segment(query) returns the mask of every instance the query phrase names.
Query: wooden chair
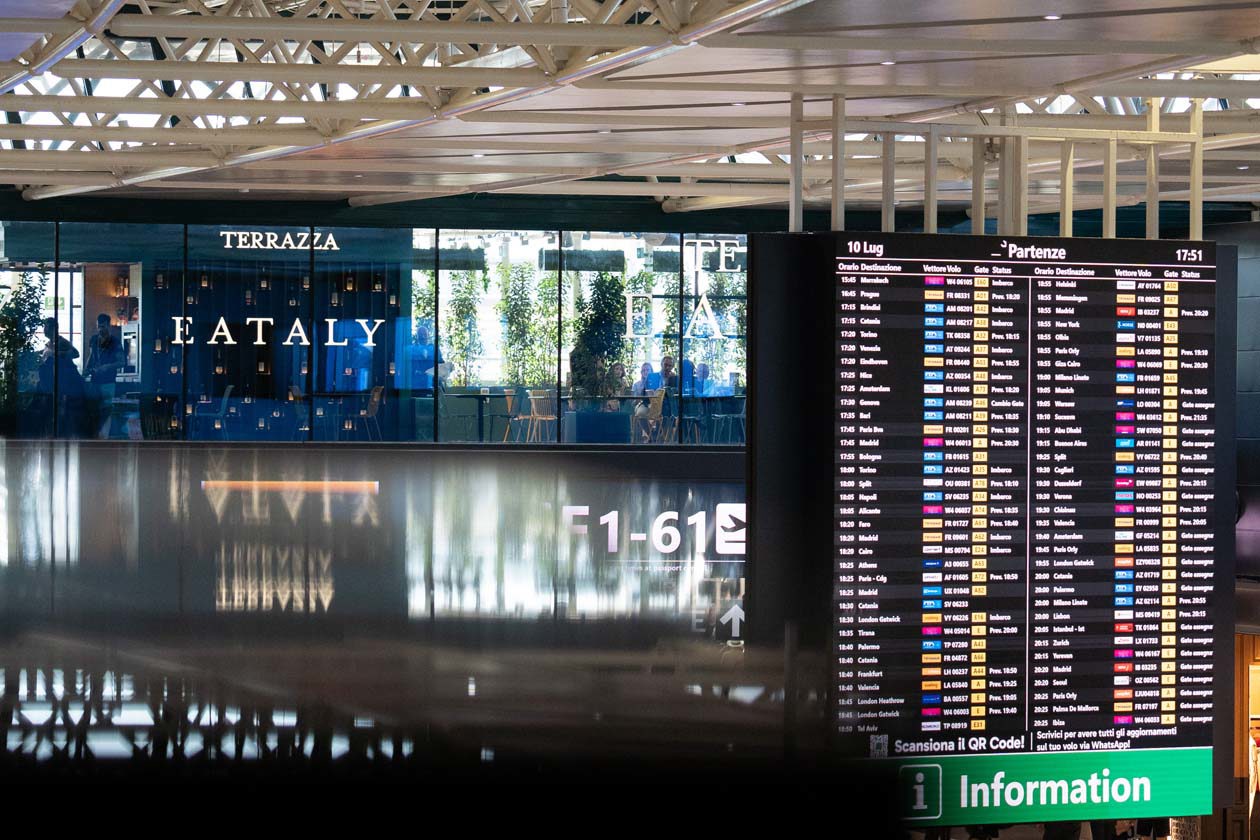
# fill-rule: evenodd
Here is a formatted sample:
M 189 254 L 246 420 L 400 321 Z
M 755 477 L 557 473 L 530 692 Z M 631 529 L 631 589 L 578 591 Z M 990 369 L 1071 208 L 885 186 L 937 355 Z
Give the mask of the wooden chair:
M 360 409 L 358 414 L 353 419 L 353 426 L 356 433 L 361 429 L 367 436 L 368 440 L 383 440 L 379 419 L 379 411 L 383 402 L 384 386 L 376 386 L 371 389 L 371 394 L 367 406 Z
M 558 421 L 556 410 L 556 397 L 555 392 L 546 390 L 529 390 L 530 413 L 528 417 L 527 442 L 554 442 L 556 438 L 556 425 Z M 549 426 L 550 430 L 549 436 L 544 439 L 541 431 Z
M 632 426 L 635 442 L 650 443 L 658 442 L 662 430 L 664 402 L 666 393 L 664 388 L 647 393 L 648 401 L 648 412 L 644 415 L 633 415 Z
M 524 391 L 518 392 L 509 390 L 504 393 L 506 401 L 506 425 L 502 442 L 507 443 L 512 436 L 512 442 L 520 442 L 523 434 L 527 431 L 530 420 L 530 414 L 523 413 L 524 406 L 522 403 L 529 402 L 528 396 Z M 523 393 L 526 399 L 520 399 Z

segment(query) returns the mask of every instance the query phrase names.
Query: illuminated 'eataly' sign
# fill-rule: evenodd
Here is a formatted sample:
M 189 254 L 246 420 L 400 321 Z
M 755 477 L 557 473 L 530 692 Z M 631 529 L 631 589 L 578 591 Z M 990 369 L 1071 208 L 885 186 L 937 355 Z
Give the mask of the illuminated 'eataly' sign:
M 175 329 L 175 334 L 172 343 L 176 345 L 195 344 L 196 340 L 192 333 L 194 326 L 194 318 L 187 316 L 171 316 Z M 246 332 L 252 326 L 254 330 L 252 345 L 261 346 L 266 344 L 265 332 L 267 327 L 272 327 L 274 332 L 275 319 L 270 317 L 258 317 L 253 316 L 245 318 Z M 220 317 L 206 344 L 211 345 L 237 345 L 237 341 L 224 317 Z M 299 318 L 295 318 L 282 345 L 288 346 L 297 345 L 307 346 L 311 345 L 310 334 Z M 365 338 L 364 347 L 376 347 L 374 336 L 385 320 L 380 319 L 354 319 L 362 330 Z M 326 317 L 327 334 L 323 344 L 327 346 L 348 346 L 349 339 L 345 338 L 339 341 L 335 339 L 335 329 L 338 319 Z

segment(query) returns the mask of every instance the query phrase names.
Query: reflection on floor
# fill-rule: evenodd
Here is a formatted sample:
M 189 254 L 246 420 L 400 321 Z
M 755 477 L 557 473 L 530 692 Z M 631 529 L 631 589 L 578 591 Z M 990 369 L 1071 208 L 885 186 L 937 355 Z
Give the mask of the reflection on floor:
M 783 649 L 744 646 L 758 618 L 746 609 L 744 462 L 740 453 L 552 452 L 83 444 L 0 441 L 0 519 L 10 526 L 0 538 L 0 772 L 187 770 L 195 775 L 322 771 L 485 772 L 597 762 L 658 768 L 720 762 L 719 780 L 731 768 L 779 769 L 823 754 L 827 681 L 822 633 L 797 659 L 787 682 Z
M 234 448 L 0 440 L 0 550 L 0 615 L 201 616 L 212 613 L 317 615 L 354 621 L 364 618 L 420 623 L 449 618 L 662 622 L 704 638 L 733 629 L 720 620 L 743 602 L 745 591 L 743 456 L 737 453 L 635 453 L 412 450 L 296 447 Z
M 581 649 L 472 649 L 388 638 L 250 641 L 188 637 L 139 643 L 86 632 L 23 632 L 0 646 L 0 770 L 28 767 L 176 766 L 195 771 L 250 762 L 300 772 L 342 767 L 485 772 L 496 763 L 601 760 L 772 762 L 782 759 L 785 746 L 782 652 L 749 650 L 715 643 L 680 642 L 640 652 Z M 803 750 L 818 750 L 822 706 L 820 661 L 801 664 L 794 741 Z

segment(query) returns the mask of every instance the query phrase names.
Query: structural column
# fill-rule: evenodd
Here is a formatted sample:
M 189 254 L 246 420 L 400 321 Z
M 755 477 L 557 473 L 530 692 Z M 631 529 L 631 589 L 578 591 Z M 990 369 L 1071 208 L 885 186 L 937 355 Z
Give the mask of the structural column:
M 789 232 L 799 232 L 803 229 L 803 94 L 793 94 L 791 98 L 790 113 L 790 177 Z
M 1117 141 L 1114 135 L 1104 141 L 1103 172 L 1103 199 L 1102 232 L 1103 238 L 1116 238 L 1117 180 L 1116 174 L 1117 152 Z
M 925 233 L 937 233 L 937 212 L 938 208 L 937 185 L 937 169 L 939 133 L 934 125 L 925 136 L 924 165 L 924 219 L 923 228 Z
M 978 136 L 972 138 L 972 179 L 971 210 L 972 219 L 971 230 L 973 234 L 980 235 L 985 233 L 985 176 L 986 158 L 985 151 L 986 139 Z
M 1148 147 L 1146 169 L 1146 239 L 1159 239 L 1159 195 L 1160 183 L 1158 146 L 1152 142 Z M 1160 108 L 1163 100 L 1159 98 L 1146 99 L 1146 131 L 1157 133 L 1160 129 Z
M 1016 235 L 1027 235 L 1028 215 L 1028 163 L 1030 143 L 1028 137 L 1022 136 L 1013 139 L 1016 152 L 1013 168 L 1015 176 L 1014 191 L 1014 231 Z
M 882 222 L 881 229 L 886 232 L 895 231 L 895 133 L 889 132 L 882 136 L 882 174 L 881 178 L 882 194 Z
M 845 174 L 845 98 L 842 94 L 833 97 L 832 106 L 832 182 L 831 205 L 831 230 L 836 231 L 843 231 L 845 227 L 845 199 L 844 194 Z
M 1189 237 L 1193 240 L 1202 240 L 1203 233 L 1203 100 L 1194 100 L 1192 104 L 1190 130 L 1195 135 L 1191 142 L 1190 173 Z
M 1059 232 L 1061 237 L 1071 237 L 1073 233 L 1075 143 L 1071 140 L 1066 140 L 1062 142 L 1061 155 L 1060 210 L 1060 221 Z
M 1014 235 L 1014 181 L 1015 177 L 1014 173 L 1013 160 L 1015 156 L 1013 138 L 1004 135 L 999 142 L 999 164 L 998 168 L 999 184 L 998 233 L 1004 235 Z

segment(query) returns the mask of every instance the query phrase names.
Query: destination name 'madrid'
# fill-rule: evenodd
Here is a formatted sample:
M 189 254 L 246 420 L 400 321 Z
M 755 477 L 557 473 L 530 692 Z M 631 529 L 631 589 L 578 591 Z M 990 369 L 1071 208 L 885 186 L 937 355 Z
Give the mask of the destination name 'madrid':
M 193 334 L 193 318 L 188 316 L 171 316 L 175 332 L 172 345 L 189 345 L 197 343 Z M 262 346 L 266 344 L 265 331 L 268 326 L 274 329 L 275 319 L 270 317 L 252 317 L 245 318 L 246 332 L 253 328 L 253 346 Z M 239 344 L 224 316 L 220 317 L 206 344 L 211 345 L 234 345 Z M 287 346 L 308 346 L 312 343 L 307 330 L 300 318 L 295 318 L 282 345 Z M 361 329 L 365 340 L 362 346 L 371 347 L 377 346 L 374 339 L 380 327 L 385 323 L 384 319 L 362 319 L 353 319 Z M 328 346 L 348 346 L 349 338 L 336 339 L 336 326 L 340 320 L 333 318 L 325 318 L 327 333 L 323 345 Z

